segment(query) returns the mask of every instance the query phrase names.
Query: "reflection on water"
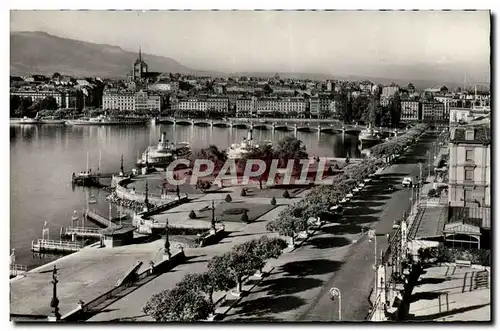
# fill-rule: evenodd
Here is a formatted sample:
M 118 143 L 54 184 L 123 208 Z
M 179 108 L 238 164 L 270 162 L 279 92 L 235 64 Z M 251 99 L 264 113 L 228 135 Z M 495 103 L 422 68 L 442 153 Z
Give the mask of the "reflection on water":
M 149 145 L 158 143 L 162 131 L 167 132 L 167 139 L 177 142 L 188 141 L 194 150 L 214 144 L 221 148 L 226 148 L 232 143 L 241 141 L 247 134 L 247 129 L 239 129 L 163 125 L 137 127 L 97 126 L 50 126 L 23 125 L 10 127 L 10 153 L 11 171 L 10 175 L 11 235 L 10 247 L 16 249 L 16 262 L 34 266 L 46 262 L 46 258 L 33 258 L 31 252 L 31 241 L 41 237 L 42 226 L 45 221 L 49 222 L 51 239 L 59 239 L 60 227 L 68 227 L 74 210 L 80 213 L 85 206 L 87 195 L 93 195 L 98 199 L 98 203 L 89 206 L 104 215 L 109 215 L 109 204 L 104 200 L 106 192 L 95 189 L 71 188 L 71 173 L 85 170 L 88 151 L 90 168 L 97 169 L 101 151 L 101 172 L 119 172 L 120 158 L 123 153 L 125 168 L 132 168 L 138 156 Z M 319 134 L 315 132 L 298 132 L 297 137 L 305 143 L 309 155 L 345 157 L 348 153 L 352 157 L 359 157 L 360 153 L 356 136 L 346 135 Z M 255 141 L 268 140 L 275 142 L 288 135 L 293 135 L 292 131 L 256 130 L 253 134 Z M 116 215 L 114 207 L 111 214 Z

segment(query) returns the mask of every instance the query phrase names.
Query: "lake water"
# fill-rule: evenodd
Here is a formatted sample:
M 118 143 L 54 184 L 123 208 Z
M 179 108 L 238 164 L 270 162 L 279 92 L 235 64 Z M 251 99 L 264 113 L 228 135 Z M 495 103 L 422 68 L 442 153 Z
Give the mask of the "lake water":
M 31 252 L 31 242 L 42 236 L 43 223 L 48 221 L 51 239 L 59 240 L 61 227 L 70 227 L 72 212 L 76 209 L 80 214 L 85 206 L 88 196 L 96 196 L 98 203 L 91 206 L 104 215 L 109 215 L 109 204 L 105 201 L 106 191 L 77 187 L 72 189 L 71 174 L 85 170 L 88 151 L 90 168 L 97 170 L 101 153 L 101 173 L 118 172 L 120 167 L 120 158 L 123 153 L 125 170 L 133 168 L 138 156 L 150 145 L 156 144 L 162 132 L 167 132 L 167 139 L 178 142 L 185 141 L 189 142 L 194 150 L 214 144 L 221 148 L 225 148 L 247 136 L 247 129 L 161 125 L 133 126 L 60 126 L 54 125 L 32 126 L 10 126 L 10 235 L 10 248 L 15 249 L 16 263 L 35 267 L 56 258 L 52 256 L 34 256 Z M 344 157 L 359 157 L 360 153 L 357 136 L 349 135 L 318 134 L 313 132 L 297 132 L 297 138 L 303 141 L 310 155 Z M 263 130 L 254 130 L 255 141 L 268 140 L 275 142 L 294 132 Z M 112 212 L 114 216 L 116 212 L 113 206 Z

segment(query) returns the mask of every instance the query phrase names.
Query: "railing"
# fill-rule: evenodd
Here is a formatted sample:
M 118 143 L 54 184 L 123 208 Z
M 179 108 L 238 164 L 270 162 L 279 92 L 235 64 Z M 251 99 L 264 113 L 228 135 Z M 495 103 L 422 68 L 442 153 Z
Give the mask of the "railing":
M 384 304 L 381 299 L 381 293 L 379 293 L 376 299 L 373 304 L 372 308 L 367 318 L 368 321 L 381 321 L 384 319 L 380 319 L 380 316 L 375 315 L 380 313 L 385 314 L 384 309 Z
M 17 276 L 19 272 L 20 275 L 21 274 L 26 273 L 28 269 L 27 266 L 23 265 L 15 264 L 11 264 L 10 267 L 10 275 L 13 276 Z
M 76 227 L 73 228 L 69 227 L 71 228 L 66 228 L 65 234 L 72 233 L 86 233 L 99 234 L 101 230 L 102 229 L 94 228 Z
M 98 214 L 94 211 L 88 209 L 86 210 L 85 211 L 85 217 L 89 218 L 95 221 L 96 222 L 101 224 L 107 227 L 114 227 L 115 225 L 114 223 L 102 216 Z
M 58 251 L 56 250 L 65 251 L 77 251 L 81 249 L 82 245 L 76 242 L 71 242 L 59 240 L 59 241 L 55 240 L 39 239 L 35 242 L 34 240 L 32 243 L 32 251 L 37 252 L 47 250 L 51 250 Z

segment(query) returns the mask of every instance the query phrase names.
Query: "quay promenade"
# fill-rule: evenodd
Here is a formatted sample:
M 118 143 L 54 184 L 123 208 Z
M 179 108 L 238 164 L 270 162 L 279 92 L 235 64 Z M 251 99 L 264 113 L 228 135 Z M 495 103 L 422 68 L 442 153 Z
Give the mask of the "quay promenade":
M 111 290 L 127 271 L 139 261 L 144 262 L 139 272 L 149 268 L 149 261 L 156 261 L 162 256 L 161 251 L 164 244 L 164 239 L 159 239 L 152 242 L 136 244 L 114 248 L 107 248 L 87 247 L 75 253 L 28 272 L 22 277 L 11 280 L 11 304 L 10 308 L 11 316 L 16 319 L 28 319 L 32 316 L 48 315 L 51 311 L 50 300 L 52 293 L 51 279 L 53 265 L 57 266 L 59 308 L 62 315 L 76 308 L 79 301 L 88 302 Z M 184 250 L 189 262 L 180 265 L 171 271 L 161 275 L 134 291 L 132 295 L 126 296 L 105 309 L 90 320 L 98 320 L 107 321 L 118 318 L 142 315 L 141 309 L 145 302 L 154 294 L 166 288 L 171 287 L 187 273 L 204 270 L 209 259 L 213 256 L 229 250 L 233 245 L 267 234 L 265 227 L 267 222 L 275 217 L 286 205 L 298 201 L 300 197 L 289 199 L 277 198 L 277 207 L 254 222 L 248 225 L 235 222 L 225 223 L 226 228 L 230 233 L 221 243 L 201 248 L 188 248 Z M 199 199 L 222 201 L 227 194 L 226 190 L 222 193 L 211 193 L 209 197 L 200 194 Z M 176 208 L 196 208 L 189 203 L 181 205 Z M 232 195 L 236 201 L 240 197 L 235 193 L 240 191 L 235 188 Z M 122 306 L 124 309 L 112 310 L 115 305 Z M 261 203 L 269 204 L 269 199 L 261 199 Z M 202 203 L 195 199 L 192 204 Z M 177 249 L 172 242 L 172 251 Z M 169 213 L 175 213 L 175 207 Z

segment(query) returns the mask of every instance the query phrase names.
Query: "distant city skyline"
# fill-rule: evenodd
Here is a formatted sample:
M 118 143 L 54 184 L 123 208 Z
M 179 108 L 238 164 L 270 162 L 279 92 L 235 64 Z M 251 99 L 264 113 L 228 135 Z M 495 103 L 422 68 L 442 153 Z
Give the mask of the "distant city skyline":
M 288 11 L 74 11 L 11 11 L 11 31 L 43 31 L 57 36 L 97 43 L 115 45 L 129 51 L 137 51 L 140 45 L 143 53 L 170 57 L 191 68 L 224 72 L 304 72 L 347 75 L 380 75 L 386 67 L 413 67 L 417 70 L 422 67 L 441 66 L 462 76 L 466 73 L 480 80 L 489 75 L 490 49 L 490 11 Z

